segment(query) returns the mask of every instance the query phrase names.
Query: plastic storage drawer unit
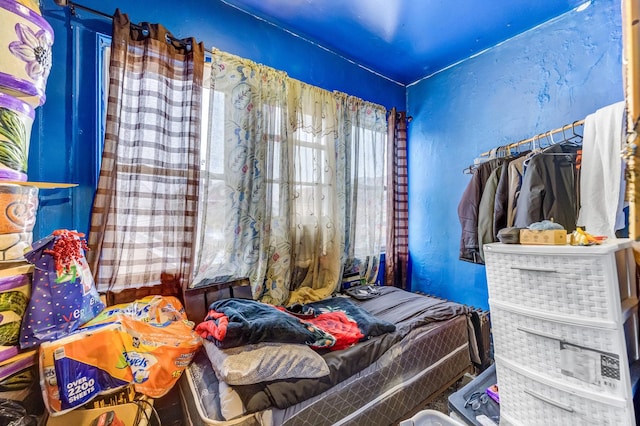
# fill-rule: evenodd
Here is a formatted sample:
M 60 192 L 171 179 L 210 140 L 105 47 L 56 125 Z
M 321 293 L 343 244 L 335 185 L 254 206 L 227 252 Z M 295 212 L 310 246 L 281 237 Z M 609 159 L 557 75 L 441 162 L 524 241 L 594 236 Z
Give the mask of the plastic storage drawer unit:
M 476 416 L 484 415 L 496 424 L 499 424 L 499 404 L 487 396 L 485 390 L 491 386 L 497 383 L 495 365 L 492 365 L 473 380 L 462 388 L 449 396 L 448 403 L 450 415 L 454 418 L 463 421 L 469 425 L 480 426 L 483 424 L 476 420 Z M 472 403 L 473 400 L 479 400 L 478 396 L 485 393 L 485 397 L 481 398 L 486 401 L 479 404 L 479 408 L 473 409 L 477 404 Z

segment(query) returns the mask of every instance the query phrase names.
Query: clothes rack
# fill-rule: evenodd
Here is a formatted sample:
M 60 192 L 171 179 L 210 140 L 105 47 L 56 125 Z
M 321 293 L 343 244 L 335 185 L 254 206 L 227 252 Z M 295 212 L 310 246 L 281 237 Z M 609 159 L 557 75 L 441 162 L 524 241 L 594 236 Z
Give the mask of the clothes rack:
M 479 157 L 477 157 L 473 164 L 463 169 L 463 173 L 470 174 L 479 163 L 486 161 L 483 157 L 491 157 L 494 155 L 504 153 L 510 153 L 512 149 L 525 144 L 535 144 L 535 142 L 545 139 L 550 140 L 551 144 L 556 143 L 553 139 L 552 135 L 559 133 L 563 133 L 565 140 L 575 137 L 579 137 L 583 136 L 576 133 L 575 128 L 584 124 L 584 119 L 582 119 L 553 130 L 548 131 L 520 141 L 506 145 L 481 153 Z M 566 132 L 571 130 L 571 135 L 567 138 Z
M 559 128 L 546 132 L 537 135 L 527 139 L 521 140 L 521 141 L 506 145 L 500 148 L 504 150 L 510 150 L 516 147 L 526 144 L 531 143 L 544 138 L 551 138 L 552 135 L 563 132 L 563 134 L 568 130 L 572 130 L 573 134 L 572 136 L 580 136 L 575 133 L 575 127 L 579 126 L 584 124 L 584 119 L 582 120 L 578 120 L 570 124 L 567 124 Z M 481 157 L 490 155 L 492 151 L 487 151 L 480 154 Z

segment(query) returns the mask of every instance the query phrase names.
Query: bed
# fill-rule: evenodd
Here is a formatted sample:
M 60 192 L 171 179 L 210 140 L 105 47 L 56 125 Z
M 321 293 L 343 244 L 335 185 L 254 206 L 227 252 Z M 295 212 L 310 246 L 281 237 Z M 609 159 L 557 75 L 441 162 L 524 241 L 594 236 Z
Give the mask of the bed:
M 350 299 L 353 303 L 379 319 L 395 324 L 395 331 L 370 338 L 346 349 L 321 354 L 331 371 L 326 377 L 279 380 L 245 386 L 233 386 L 233 398 L 229 398 L 228 385 L 220 383 L 205 350 L 198 353 L 179 381 L 179 390 L 187 424 L 194 425 L 318 425 L 350 424 L 386 425 L 395 423 L 418 410 L 425 403 L 458 379 L 471 368 L 469 309 L 462 305 L 389 287 L 379 287 L 379 296 L 366 300 Z

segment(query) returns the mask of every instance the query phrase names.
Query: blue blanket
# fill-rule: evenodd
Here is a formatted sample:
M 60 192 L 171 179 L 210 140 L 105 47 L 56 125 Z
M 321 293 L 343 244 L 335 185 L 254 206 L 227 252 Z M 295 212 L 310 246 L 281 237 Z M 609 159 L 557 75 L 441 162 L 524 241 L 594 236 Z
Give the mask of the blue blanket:
M 354 304 L 348 299 L 337 297 L 309 304 L 293 306 L 289 312 L 283 308 L 247 299 L 226 299 L 214 302 L 210 305 L 208 314 L 204 321 L 196 326 L 196 330 L 202 337 L 214 342 L 219 348 L 227 348 L 263 342 L 298 343 L 318 348 L 342 348 L 349 345 L 344 342 L 355 342 L 395 330 L 395 326 L 388 322 L 380 320 Z

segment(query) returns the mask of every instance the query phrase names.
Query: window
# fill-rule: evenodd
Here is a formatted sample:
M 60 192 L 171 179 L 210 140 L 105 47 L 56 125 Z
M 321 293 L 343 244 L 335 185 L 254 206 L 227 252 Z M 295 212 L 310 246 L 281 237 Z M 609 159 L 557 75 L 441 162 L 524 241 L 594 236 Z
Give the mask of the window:
M 95 137 L 98 142 L 98 148 L 96 151 L 96 170 L 95 181 L 97 184 L 99 176 L 104 142 L 106 119 L 108 98 L 109 84 L 109 68 L 111 48 L 111 38 L 102 34 L 97 34 L 98 55 L 97 72 L 97 76 L 98 84 L 96 85 L 98 92 L 96 95 L 99 105 L 96 118 L 97 124 L 96 128 L 98 133 Z
M 342 166 L 354 174 L 347 179 L 349 197 L 357 199 L 342 207 L 336 207 L 345 202 L 336 185 L 336 132 L 344 132 L 335 129 L 316 131 L 317 119 L 307 113 L 297 118 L 307 124 L 292 134 L 288 117 L 291 112 L 285 95 L 280 93 L 263 95 L 252 93 L 257 88 L 235 81 L 225 86 L 216 81 L 216 87 L 210 87 L 212 60 L 206 57 L 201 122 L 200 190 L 195 245 L 193 287 L 249 278 L 255 283 L 279 279 L 290 272 L 299 274 L 302 255 L 298 252 L 289 259 L 282 257 L 300 245 L 323 245 L 322 250 L 332 250 L 333 263 L 345 258 L 339 244 L 327 244 L 329 238 L 336 238 L 336 229 L 331 223 L 335 214 L 346 215 L 352 247 L 348 249 L 352 264 L 363 273 L 372 267 L 372 258 L 377 262 L 386 233 L 385 172 L 386 120 L 382 129 L 379 110 L 376 121 L 348 118 L 350 135 L 344 135 L 344 142 L 353 148 Z M 99 80 L 103 83 L 99 94 L 101 130 L 99 141 L 103 141 L 109 81 L 109 41 L 106 37 L 100 41 Z M 266 200 L 267 213 L 251 204 Z M 339 281 L 340 266 L 326 280 Z M 283 264 L 277 272 L 271 264 L 279 261 Z M 251 107 L 257 111 L 255 116 L 244 114 Z M 247 126 L 242 120 L 255 120 L 260 121 Z M 260 138 L 260 143 L 248 144 L 244 142 Z M 284 146 L 288 139 L 294 139 L 290 148 Z M 269 217 L 269 224 L 261 223 L 265 216 Z M 228 73 L 237 72 L 236 68 L 229 67 Z

